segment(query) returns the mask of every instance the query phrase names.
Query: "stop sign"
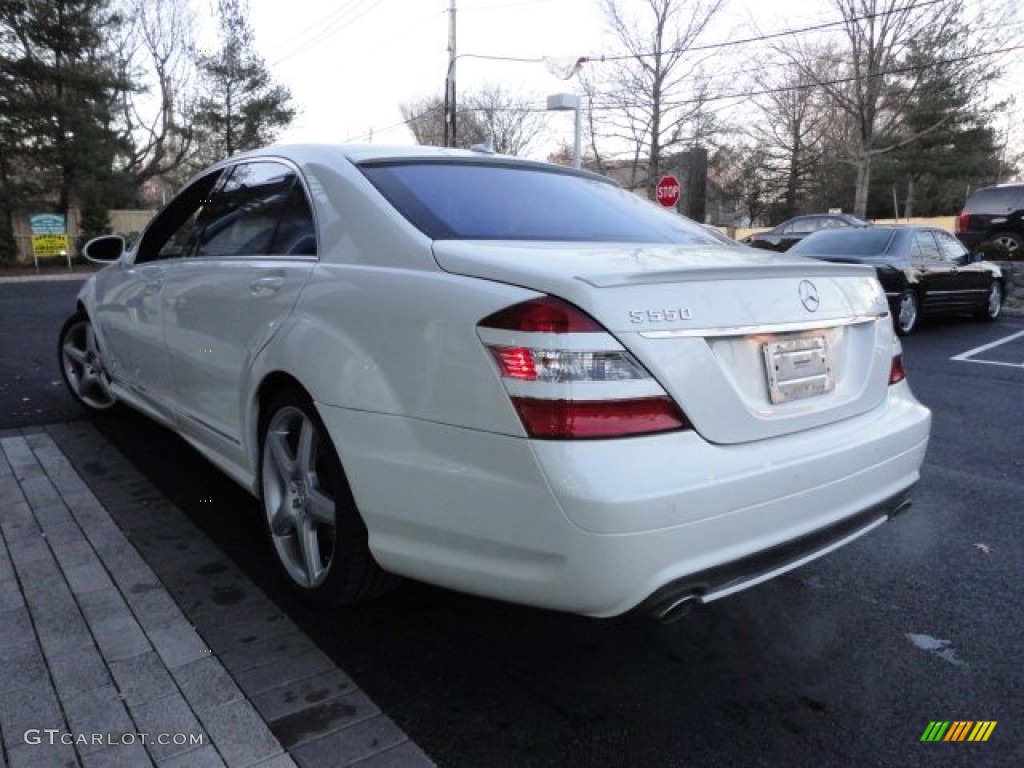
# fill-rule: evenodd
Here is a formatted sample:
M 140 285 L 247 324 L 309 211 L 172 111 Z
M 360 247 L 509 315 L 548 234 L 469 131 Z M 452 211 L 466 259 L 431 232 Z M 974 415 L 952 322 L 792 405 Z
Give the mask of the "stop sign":
M 657 202 L 666 207 L 673 207 L 678 203 L 680 196 L 680 184 L 677 178 L 673 175 L 669 174 L 661 177 L 657 183 L 656 188 L 656 198 Z

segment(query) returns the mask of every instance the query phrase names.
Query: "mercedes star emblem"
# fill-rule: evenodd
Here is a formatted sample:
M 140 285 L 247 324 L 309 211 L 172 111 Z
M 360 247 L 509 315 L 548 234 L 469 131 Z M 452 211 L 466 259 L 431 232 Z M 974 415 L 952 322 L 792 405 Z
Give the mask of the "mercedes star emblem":
M 814 312 L 818 309 L 820 302 L 818 291 L 815 285 L 808 280 L 802 280 L 798 287 L 798 291 L 801 302 L 808 312 Z

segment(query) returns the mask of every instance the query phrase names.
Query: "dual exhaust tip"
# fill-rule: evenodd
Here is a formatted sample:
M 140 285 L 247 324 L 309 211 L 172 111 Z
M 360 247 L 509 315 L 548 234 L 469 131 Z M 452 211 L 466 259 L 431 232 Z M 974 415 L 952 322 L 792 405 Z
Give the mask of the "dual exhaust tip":
M 663 625 L 672 625 L 687 615 L 697 606 L 703 604 L 705 589 L 697 589 L 681 594 L 676 594 L 664 600 L 650 611 L 650 616 Z M 889 519 L 893 519 L 909 510 L 913 502 L 908 498 L 904 498 L 888 512 Z

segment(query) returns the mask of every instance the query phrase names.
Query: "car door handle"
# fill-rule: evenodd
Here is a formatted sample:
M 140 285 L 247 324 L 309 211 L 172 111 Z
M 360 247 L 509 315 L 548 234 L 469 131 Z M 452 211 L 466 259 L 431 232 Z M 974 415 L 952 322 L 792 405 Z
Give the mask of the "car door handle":
M 254 280 L 250 285 L 250 293 L 254 296 L 266 296 L 275 294 L 280 289 L 284 282 L 284 277 L 280 276 L 267 276 Z

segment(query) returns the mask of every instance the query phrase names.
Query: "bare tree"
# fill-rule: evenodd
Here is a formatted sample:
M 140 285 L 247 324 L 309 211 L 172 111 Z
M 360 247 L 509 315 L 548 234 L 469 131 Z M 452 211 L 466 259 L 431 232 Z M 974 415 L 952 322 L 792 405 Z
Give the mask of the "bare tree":
M 187 0 L 124 0 L 123 13 L 126 22 L 121 31 L 121 68 L 124 76 L 139 85 L 136 93 L 125 93 L 121 106 L 121 123 L 128 148 L 124 160 L 124 169 L 139 186 L 153 177 L 172 175 L 185 163 L 192 149 L 197 53 L 194 42 L 195 17 Z
M 488 85 L 468 97 L 468 108 L 475 112 L 475 119 L 483 130 L 486 138 L 490 140 L 495 151 L 502 154 L 522 155 L 528 152 L 547 128 L 547 114 L 533 106 L 526 100 L 508 93 L 498 85 Z
M 809 51 L 808 60 L 799 66 L 791 63 L 783 66 L 782 75 L 764 81 L 764 90 L 752 99 L 761 114 L 761 119 L 751 124 L 748 133 L 755 145 L 759 147 L 771 179 L 770 186 L 780 200 L 775 210 L 779 219 L 789 218 L 799 212 L 802 194 L 821 161 L 822 149 L 831 126 L 828 106 L 823 92 L 816 86 L 816 82 L 827 79 L 834 66 L 830 48 Z M 806 71 L 814 71 L 817 75 L 812 79 Z
M 443 98 L 436 96 L 400 104 L 400 110 L 402 115 L 418 144 L 433 146 L 445 146 L 445 110 Z M 457 116 L 457 135 L 464 146 L 484 142 L 485 133 L 474 110 L 467 110 L 464 106 L 459 108 Z
M 460 96 L 460 105 L 457 116 L 457 134 L 463 147 L 490 141 L 496 153 L 520 155 L 529 151 L 546 129 L 546 114 L 533 107 L 527 100 L 509 93 L 498 85 L 486 85 L 478 91 Z M 441 146 L 444 142 L 444 104 L 438 96 L 400 105 L 401 112 L 419 144 Z
M 622 51 L 592 68 L 582 81 L 592 104 L 588 128 L 592 149 L 599 168 L 606 164 L 597 151 L 597 140 L 630 147 L 630 187 L 644 187 L 650 197 L 661 171 L 665 154 L 695 145 L 709 132 L 708 119 L 714 114 L 706 111 L 707 79 L 702 73 L 703 58 L 694 48 L 712 20 L 724 6 L 724 0 L 644 0 L 630 4 L 620 0 L 601 0 L 606 20 Z
M 872 163 L 879 155 L 910 143 L 940 126 L 941 122 L 907 132 L 906 117 L 927 72 L 927 66 L 910 64 L 910 55 L 914 46 L 928 48 L 949 52 L 954 50 L 965 63 L 987 54 L 999 32 L 988 35 L 983 44 L 970 39 L 971 24 L 966 22 L 965 0 L 934 0 L 930 2 L 909 2 L 905 0 L 830 0 L 842 17 L 842 76 L 826 79 L 808 64 L 806 53 L 797 45 L 787 48 L 789 58 L 813 82 L 820 86 L 837 107 L 854 121 L 856 131 L 844 153 L 846 159 L 856 170 L 854 210 L 857 215 L 866 215 Z M 953 47 L 944 41 L 957 40 Z

